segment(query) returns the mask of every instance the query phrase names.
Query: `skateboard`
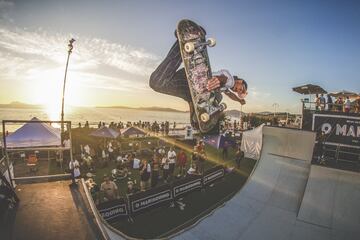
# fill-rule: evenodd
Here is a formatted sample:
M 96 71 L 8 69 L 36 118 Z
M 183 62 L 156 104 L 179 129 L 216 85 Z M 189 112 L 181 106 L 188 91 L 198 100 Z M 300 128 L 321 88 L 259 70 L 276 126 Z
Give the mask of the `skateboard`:
M 180 50 L 187 78 L 195 113 L 199 127 L 200 132 L 204 133 L 208 132 L 218 125 L 218 122 L 222 114 L 221 114 L 226 108 L 226 104 L 221 102 L 222 98 L 220 88 L 209 92 L 206 87 L 208 82 L 212 77 L 211 67 L 207 50 L 207 46 L 211 47 L 215 46 L 216 42 L 213 38 L 206 39 L 204 30 L 194 22 L 190 20 L 185 19 L 178 22 L 177 27 L 177 35 L 180 47 Z

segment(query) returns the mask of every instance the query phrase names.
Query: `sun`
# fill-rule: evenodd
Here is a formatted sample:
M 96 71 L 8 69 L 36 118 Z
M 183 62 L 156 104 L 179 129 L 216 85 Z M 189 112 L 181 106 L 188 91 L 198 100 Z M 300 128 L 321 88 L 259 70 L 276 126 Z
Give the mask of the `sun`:
M 30 102 L 43 105 L 48 119 L 53 121 L 61 119 L 62 95 L 63 87 L 63 76 L 64 72 L 59 69 L 50 69 L 52 70 L 47 70 L 40 73 L 32 73 L 30 90 L 28 87 L 28 89 L 31 93 L 31 97 Z M 65 116 L 66 121 L 66 114 L 70 112 L 71 108 L 67 107 L 67 105 L 81 105 L 82 95 L 81 87 L 76 83 L 76 73 L 71 73 L 71 78 L 68 77 L 66 84 L 65 95 L 65 104 L 64 108 Z

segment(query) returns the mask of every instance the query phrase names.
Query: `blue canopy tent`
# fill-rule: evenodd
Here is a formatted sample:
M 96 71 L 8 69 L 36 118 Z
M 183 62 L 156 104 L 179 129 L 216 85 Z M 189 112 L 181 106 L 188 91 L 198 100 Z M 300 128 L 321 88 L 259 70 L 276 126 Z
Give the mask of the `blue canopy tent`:
M 8 149 L 17 148 L 23 148 L 42 147 L 61 146 L 61 141 L 60 130 L 53 127 L 49 123 L 35 122 L 40 121 L 38 118 L 34 117 L 13 133 L 6 137 L 6 146 Z

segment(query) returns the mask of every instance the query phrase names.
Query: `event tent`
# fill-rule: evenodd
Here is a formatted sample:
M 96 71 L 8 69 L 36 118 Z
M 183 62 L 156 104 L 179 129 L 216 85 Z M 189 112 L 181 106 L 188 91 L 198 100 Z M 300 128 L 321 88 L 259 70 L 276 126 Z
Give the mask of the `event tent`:
M 257 160 L 261 159 L 260 158 L 260 154 L 262 146 L 262 132 L 263 126 L 266 124 L 263 124 L 259 126 L 258 127 L 248 131 L 243 132 L 241 145 L 241 149 L 244 153 L 246 158 L 251 158 Z
M 40 147 L 61 146 L 61 137 L 60 130 L 53 127 L 49 123 L 36 122 L 41 120 L 37 119 L 39 118 L 34 117 L 13 133 L 6 137 L 6 148 L 10 149 L 13 148 L 23 148 Z
M 136 127 L 129 127 L 121 130 L 121 135 L 126 137 L 130 137 L 135 136 L 135 137 L 144 136 L 146 135 L 145 131 L 142 130 Z
M 103 126 L 89 134 L 92 136 L 105 138 L 109 138 L 116 139 L 120 134 L 121 133 L 111 128 L 105 127 L 107 126 Z

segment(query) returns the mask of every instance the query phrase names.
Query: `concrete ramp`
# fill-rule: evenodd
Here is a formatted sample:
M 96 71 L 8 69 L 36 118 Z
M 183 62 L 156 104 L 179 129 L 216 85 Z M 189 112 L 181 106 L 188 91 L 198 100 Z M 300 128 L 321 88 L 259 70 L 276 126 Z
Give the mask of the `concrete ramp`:
M 296 224 L 296 218 L 306 186 L 315 138 L 315 133 L 283 128 L 264 127 L 263 132 L 263 146 L 260 159 L 248 181 L 242 190 L 222 207 L 214 212 L 213 215 L 206 218 L 195 227 L 176 237 L 180 239 L 292 239 Z
M 260 160 L 242 190 L 221 208 L 216 210 L 212 215 L 202 220 L 199 224 L 176 237 L 178 239 L 250 239 L 293 240 L 314 239 L 318 240 L 337 239 L 360 240 L 360 174 L 317 166 L 310 165 L 316 133 L 282 128 L 264 127 L 263 132 L 263 146 Z
M 360 174 L 336 169 L 332 169 L 313 165 L 311 168 L 310 174 L 307 186 L 298 216 L 298 220 L 302 221 L 306 223 L 316 225 L 331 230 L 331 235 L 337 239 L 360 239 Z

